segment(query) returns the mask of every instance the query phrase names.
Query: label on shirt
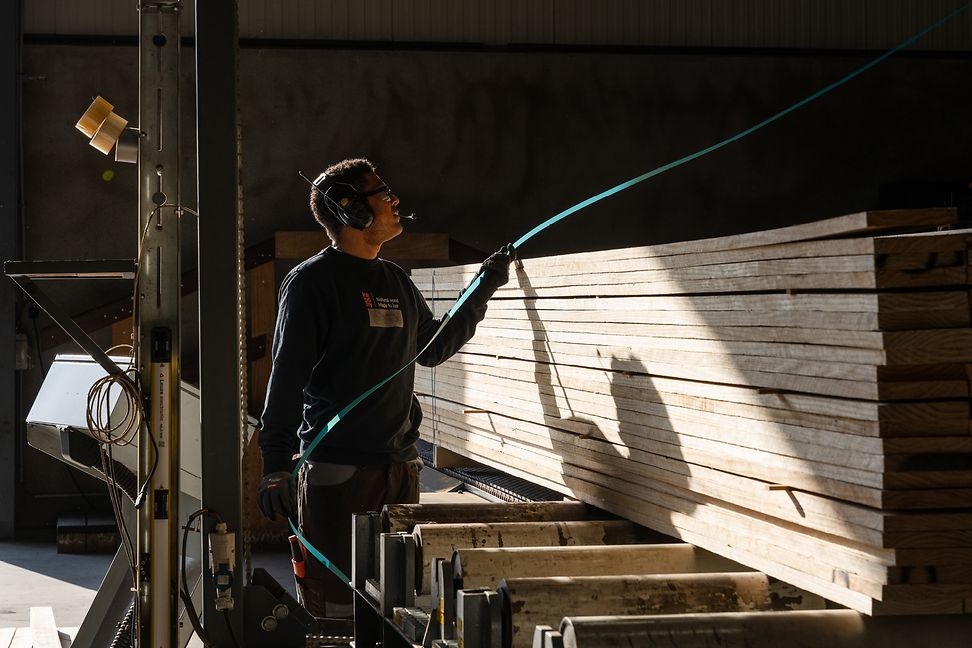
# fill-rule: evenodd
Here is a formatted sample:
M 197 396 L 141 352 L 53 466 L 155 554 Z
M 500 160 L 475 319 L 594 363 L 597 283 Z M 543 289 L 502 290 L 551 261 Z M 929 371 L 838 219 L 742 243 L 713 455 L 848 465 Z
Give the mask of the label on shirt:
M 362 297 L 369 316 L 370 326 L 378 328 L 402 328 L 404 324 L 403 317 L 398 298 L 396 297 L 385 297 L 375 296 L 369 293 L 363 292 Z

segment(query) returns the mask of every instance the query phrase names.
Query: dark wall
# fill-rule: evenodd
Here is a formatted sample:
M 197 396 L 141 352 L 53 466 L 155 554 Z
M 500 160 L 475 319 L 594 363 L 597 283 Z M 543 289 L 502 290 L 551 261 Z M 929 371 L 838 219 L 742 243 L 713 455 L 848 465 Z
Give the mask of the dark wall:
M 249 231 L 259 239 L 277 228 L 306 227 L 305 188 L 295 176 L 297 167 L 315 172 L 330 161 L 355 153 L 373 157 L 407 208 L 421 215 L 416 230 L 446 231 L 469 245 L 490 251 L 568 206 L 626 179 L 714 143 L 757 122 L 842 76 L 868 59 L 861 57 L 286 51 L 244 51 L 242 73 L 246 135 L 245 180 Z M 726 149 L 646 183 L 575 216 L 531 242 L 526 254 L 543 254 L 686 239 L 779 226 L 877 206 L 881 184 L 909 179 L 969 178 L 972 128 L 967 118 L 972 60 L 899 59 L 890 61 L 804 109 Z
M 244 191 L 248 242 L 258 242 L 278 230 L 314 227 L 306 207 L 307 187 L 295 172 L 315 174 L 328 163 L 350 155 L 370 156 L 409 209 L 420 214 L 413 230 L 447 232 L 468 245 L 491 251 L 566 207 L 615 184 L 732 135 L 830 83 L 870 58 L 862 55 L 699 55 L 244 49 L 240 72 L 244 138 Z M 748 138 L 586 210 L 532 241 L 525 254 L 543 254 L 670 241 L 773 227 L 877 207 L 881 185 L 906 180 L 968 180 L 972 127 L 966 113 L 972 94 L 972 60 L 897 57 Z M 134 48 L 33 44 L 25 51 L 27 81 L 24 94 L 27 249 L 31 258 L 132 256 L 135 238 L 135 166 L 115 163 L 87 146 L 72 126 L 93 95 L 100 93 L 116 104 L 116 111 L 137 122 L 137 60 Z M 184 202 L 193 205 L 192 84 L 188 78 L 184 92 Z
M 485 251 L 494 250 L 555 213 L 620 182 L 733 135 L 827 85 L 868 60 L 872 55 L 824 54 L 628 53 L 243 49 L 240 59 L 241 106 L 244 129 L 244 192 L 248 243 L 270 238 L 275 230 L 301 230 L 315 227 L 306 207 L 307 189 L 296 170 L 315 175 L 326 165 L 347 156 L 370 156 L 402 200 L 402 209 L 420 215 L 411 231 L 448 232 L 454 239 Z M 787 225 L 880 206 L 883 185 L 945 182 L 964 187 L 970 179 L 972 58 L 898 56 L 812 104 L 744 140 L 580 212 L 532 240 L 522 252 L 529 256 L 699 238 Z M 134 47 L 31 44 L 24 51 L 24 170 L 28 259 L 133 257 L 136 237 L 136 170 L 89 148 L 72 126 L 96 93 L 111 100 L 119 113 L 137 122 L 137 53 Z M 183 202 L 194 206 L 191 52 L 185 52 Z M 51 291 L 75 312 L 125 294 L 126 285 L 74 285 Z M 188 223 L 184 264 L 194 265 L 194 236 Z M 943 198 L 911 195 L 910 201 L 942 203 Z

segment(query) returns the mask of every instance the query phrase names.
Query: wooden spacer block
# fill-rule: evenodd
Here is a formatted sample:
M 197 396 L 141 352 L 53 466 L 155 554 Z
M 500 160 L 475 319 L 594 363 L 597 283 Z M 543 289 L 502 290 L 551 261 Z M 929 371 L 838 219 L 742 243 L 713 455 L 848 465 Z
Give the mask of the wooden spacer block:
M 127 125 L 128 121 L 111 111 L 98 129 L 90 143 L 94 148 L 107 155 L 115 144 L 124 129 Z
M 793 489 L 789 486 L 780 484 L 770 484 L 766 487 L 771 491 L 785 491 L 789 492 Z
M 487 414 L 491 412 L 485 409 L 472 408 L 468 409 L 464 409 L 462 414 L 480 414 L 485 413 Z
M 113 105 L 100 96 L 97 96 L 76 124 L 76 128 L 83 133 L 90 139 L 94 137 L 98 130 L 111 113 L 113 109 Z

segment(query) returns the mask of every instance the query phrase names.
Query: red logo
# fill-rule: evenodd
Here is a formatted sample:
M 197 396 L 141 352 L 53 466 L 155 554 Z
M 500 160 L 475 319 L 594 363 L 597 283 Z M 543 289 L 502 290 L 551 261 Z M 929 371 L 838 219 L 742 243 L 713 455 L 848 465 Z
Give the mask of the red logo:
M 363 292 L 362 295 L 366 308 L 373 308 L 373 301 L 371 295 Z

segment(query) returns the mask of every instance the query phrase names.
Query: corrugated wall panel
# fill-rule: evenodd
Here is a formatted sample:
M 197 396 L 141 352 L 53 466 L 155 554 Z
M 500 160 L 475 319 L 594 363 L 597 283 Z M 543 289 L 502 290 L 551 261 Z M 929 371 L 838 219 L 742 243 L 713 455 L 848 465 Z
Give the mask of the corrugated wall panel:
M 963 4 L 954 0 L 868 0 L 866 14 L 868 37 L 868 47 L 880 49 L 893 46 L 916 31 L 916 25 L 929 25 Z M 968 12 L 963 16 L 955 20 L 948 25 L 930 34 L 914 47 L 916 48 L 938 50 L 968 50 L 972 41 L 972 12 Z
M 252 38 L 441 42 L 704 47 L 886 49 L 964 4 L 962 0 L 240 0 L 240 34 Z M 24 7 L 25 30 L 30 34 L 99 35 L 133 35 L 138 31 L 134 0 L 25 0 Z M 972 10 L 915 45 L 915 49 L 972 51 Z M 191 34 L 192 0 L 185 1 L 184 33 Z

